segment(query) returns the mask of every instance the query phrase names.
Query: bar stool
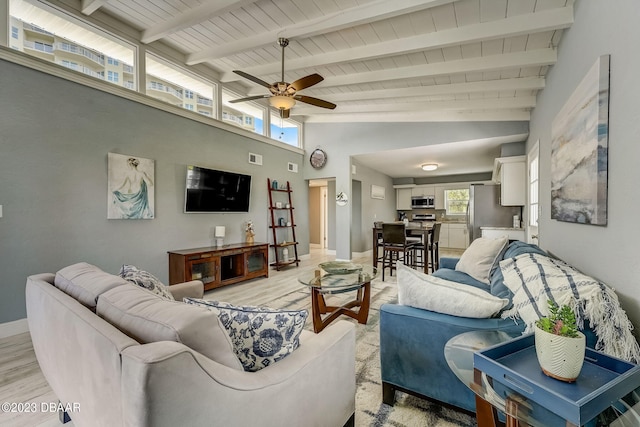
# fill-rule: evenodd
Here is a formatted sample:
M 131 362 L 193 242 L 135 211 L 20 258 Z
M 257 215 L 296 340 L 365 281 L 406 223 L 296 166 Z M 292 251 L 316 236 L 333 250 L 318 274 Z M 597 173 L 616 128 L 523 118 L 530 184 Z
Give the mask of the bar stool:
M 401 223 L 383 223 L 382 227 L 383 247 L 383 255 L 382 278 L 384 282 L 385 270 L 389 266 L 391 276 L 395 267 L 395 262 L 399 260 L 402 253 L 402 261 L 409 266 L 413 263 L 413 257 L 415 253 L 415 244 L 411 242 L 407 241 L 405 224 Z

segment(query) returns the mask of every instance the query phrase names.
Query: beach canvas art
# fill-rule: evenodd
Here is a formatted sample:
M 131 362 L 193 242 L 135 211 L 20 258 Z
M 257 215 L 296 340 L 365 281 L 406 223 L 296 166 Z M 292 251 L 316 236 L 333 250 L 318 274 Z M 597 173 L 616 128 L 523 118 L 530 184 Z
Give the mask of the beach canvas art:
M 113 153 L 108 153 L 108 219 L 153 219 L 155 210 L 154 185 L 154 161 L 149 159 Z
M 551 218 L 561 221 L 597 225 L 607 225 L 608 127 L 609 83 L 609 55 L 603 55 L 595 63 L 567 101 L 552 123 L 551 166 Z

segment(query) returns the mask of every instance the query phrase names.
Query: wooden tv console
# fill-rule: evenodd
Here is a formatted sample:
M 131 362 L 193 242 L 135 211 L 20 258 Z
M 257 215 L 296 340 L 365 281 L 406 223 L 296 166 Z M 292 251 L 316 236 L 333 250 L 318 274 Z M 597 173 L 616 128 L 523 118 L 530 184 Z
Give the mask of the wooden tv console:
M 240 243 L 226 245 L 219 247 L 207 247 L 181 250 L 169 251 L 169 281 L 170 285 L 192 280 L 203 280 L 205 290 L 208 290 L 259 277 L 268 277 L 268 243 Z

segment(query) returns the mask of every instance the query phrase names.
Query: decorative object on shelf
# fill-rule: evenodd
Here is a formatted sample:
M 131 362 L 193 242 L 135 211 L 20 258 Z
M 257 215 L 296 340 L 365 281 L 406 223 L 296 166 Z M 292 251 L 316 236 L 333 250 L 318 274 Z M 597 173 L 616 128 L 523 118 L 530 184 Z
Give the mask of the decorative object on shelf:
M 277 180 L 273 180 L 271 183 L 272 187 L 272 189 L 277 190 L 278 188 L 278 184 Z
M 284 262 L 288 262 L 289 260 L 289 252 L 287 247 L 286 246 L 282 249 L 283 261 Z
M 154 160 L 113 153 L 108 153 L 108 206 L 107 219 L 154 219 L 155 201 L 153 188 L 154 184 L 154 171 L 155 167 Z
M 282 203 L 280 202 L 276 202 L 276 208 L 278 209 L 282 208 Z
M 319 169 L 325 166 L 327 159 L 327 155 L 325 151 L 319 148 L 317 148 L 311 153 L 310 158 L 310 163 L 313 168 L 318 169 Z
M 248 221 L 245 230 L 245 239 L 246 243 L 253 244 L 254 242 L 254 238 L 255 234 L 252 221 Z
M 591 68 L 552 122 L 551 165 L 551 218 L 562 221 L 596 225 L 607 225 L 608 137 L 609 73 L 610 55 L 602 55 Z
M 215 229 L 214 233 L 215 241 L 215 246 L 218 247 L 222 247 L 224 243 L 225 231 L 225 226 L 216 226 Z
M 586 341 L 584 334 L 578 331 L 576 324 L 576 318 L 574 313 L 568 305 L 559 306 L 552 300 L 548 300 L 549 310 L 549 316 L 540 318 L 536 323 L 534 329 L 536 354 L 542 370 L 548 376 L 566 382 L 574 382 L 578 377 L 583 365 L 585 355 Z
M 336 196 L 336 202 L 338 206 L 343 206 L 347 205 L 348 201 L 348 197 L 345 192 L 341 191 Z

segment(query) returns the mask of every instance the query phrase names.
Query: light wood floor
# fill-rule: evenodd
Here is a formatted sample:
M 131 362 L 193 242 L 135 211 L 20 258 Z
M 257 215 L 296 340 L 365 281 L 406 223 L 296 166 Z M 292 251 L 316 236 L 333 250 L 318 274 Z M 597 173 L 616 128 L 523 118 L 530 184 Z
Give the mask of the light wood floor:
M 29 334 L 24 333 L 0 340 L 0 402 L 21 403 L 35 403 L 37 408 L 36 413 L 8 413 L 0 410 L 0 426 L 34 427 L 49 427 L 60 426 L 57 413 L 41 412 L 41 403 L 57 403 L 57 399 L 47 383 L 39 368 Z M 270 277 L 237 284 L 206 292 L 205 298 L 225 301 L 236 304 L 263 305 L 275 295 L 282 295 L 300 286 L 297 280 L 300 275 L 312 273 L 320 262 L 335 260 L 335 255 L 328 255 L 324 250 L 311 250 L 310 256 L 302 260 L 299 267 L 290 267 L 280 271 L 270 270 Z M 371 263 L 371 255 L 353 258 L 356 263 Z M 441 250 L 441 256 L 459 256 L 461 251 Z M 72 422 L 64 426 L 73 426 Z

